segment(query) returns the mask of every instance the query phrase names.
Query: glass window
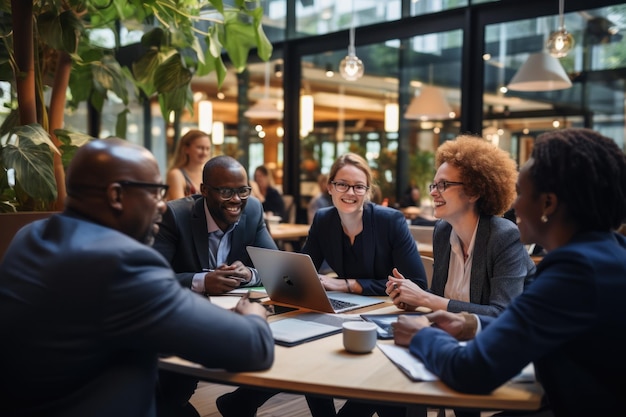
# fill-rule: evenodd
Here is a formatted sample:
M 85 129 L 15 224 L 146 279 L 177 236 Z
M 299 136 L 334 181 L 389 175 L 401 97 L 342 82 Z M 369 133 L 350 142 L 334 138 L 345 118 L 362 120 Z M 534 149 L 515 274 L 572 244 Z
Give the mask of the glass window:
M 355 27 L 400 19 L 401 15 L 401 0 L 382 1 L 378 0 L 354 0 L 348 1 L 326 0 L 296 0 L 296 30 L 299 36 L 319 35 L 338 31 L 349 28 L 353 23 Z
M 264 12 L 263 20 L 262 22 L 264 31 L 266 35 L 271 42 L 277 42 L 285 40 L 286 30 L 287 0 L 261 0 L 260 2 Z
M 445 10 L 457 8 L 464 7 L 468 5 L 468 0 L 421 0 L 417 1 L 413 0 L 411 3 L 411 15 L 421 15 L 439 12 Z
M 550 33 L 559 27 L 559 15 L 487 25 L 485 33 L 484 77 L 485 85 L 483 98 L 485 117 L 483 125 L 483 136 L 510 152 L 521 164 L 526 160 L 536 135 L 544 131 L 568 127 L 584 127 L 585 116 L 591 118 L 591 127 L 614 139 L 624 147 L 624 77 L 615 72 L 608 76 L 609 70 L 626 66 L 626 55 L 621 33 L 626 21 L 626 7 L 622 5 L 565 14 L 565 27 L 574 37 L 574 47 L 568 54 L 557 61 L 573 81 L 572 87 L 560 90 L 530 91 L 514 91 L 506 87 L 531 54 L 546 51 L 545 45 Z

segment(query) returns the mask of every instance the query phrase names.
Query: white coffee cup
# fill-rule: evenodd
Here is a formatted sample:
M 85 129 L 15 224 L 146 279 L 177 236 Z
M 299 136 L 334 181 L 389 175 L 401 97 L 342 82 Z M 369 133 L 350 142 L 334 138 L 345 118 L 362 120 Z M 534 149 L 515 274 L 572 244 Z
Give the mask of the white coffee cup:
M 347 321 L 342 324 L 343 330 L 343 345 L 346 350 L 353 353 L 368 353 L 376 346 L 377 336 L 377 327 L 374 323 L 362 321 Z

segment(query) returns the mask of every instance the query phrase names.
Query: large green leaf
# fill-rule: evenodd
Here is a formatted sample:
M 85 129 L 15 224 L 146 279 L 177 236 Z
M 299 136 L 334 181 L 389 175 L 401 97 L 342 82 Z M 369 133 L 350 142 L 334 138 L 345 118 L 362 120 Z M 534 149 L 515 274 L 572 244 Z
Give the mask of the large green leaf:
M 175 53 L 167 59 L 156 69 L 154 83 L 156 90 L 161 94 L 171 92 L 185 86 L 189 86 L 192 77 L 192 73 L 188 68 L 184 67 L 181 55 L 179 53 Z
M 60 148 L 62 155 L 62 161 L 64 168 L 68 167 L 76 151 L 81 146 L 94 139 L 94 138 L 83 133 L 61 129 L 56 129 L 54 133 L 61 143 Z
M 94 87 L 97 90 L 104 92 L 108 90 L 114 93 L 126 104 L 128 104 L 128 90 L 126 84 L 126 78 L 119 64 L 115 58 L 106 54 L 100 62 L 92 64 L 92 68 Z
M 58 152 L 46 131 L 38 123 L 24 126 L 20 126 L 13 130 L 10 143 L 5 144 L 2 149 L 2 162 L 6 169 L 15 168 L 15 179 L 24 192 L 35 200 L 52 201 L 57 198 L 57 192 L 53 166 L 53 149 Z
M 160 52 L 155 48 L 152 48 L 139 59 L 132 64 L 132 71 L 136 82 L 140 89 L 148 96 L 152 95 L 156 90 L 154 85 L 154 81 L 156 70 L 163 61 L 164 59 L 164 54 Z

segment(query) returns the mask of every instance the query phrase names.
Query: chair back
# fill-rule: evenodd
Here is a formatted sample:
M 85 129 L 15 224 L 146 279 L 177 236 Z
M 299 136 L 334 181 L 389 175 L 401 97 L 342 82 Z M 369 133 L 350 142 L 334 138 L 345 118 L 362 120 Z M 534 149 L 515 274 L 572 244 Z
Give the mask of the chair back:
M 428 288 L 430 289 L 432 281 L 433 272 L 434 258 L 422 255 L 421 254 L 421 259 L 425 269 L 427 278 Z
M 37 220 L 49 217 L 57 212 L 16 212 L 14 213 L 0 213 L 0 231 L 2 231 L 0 235 L 0 262 L 2 259 L 5 252 L 17 231 L 27 224 Z
M 426 226 L 410 225 L 409 228 L 412 235 L 415 241 L 421 244 L 433 245 L 433 236 L 434 226 Z

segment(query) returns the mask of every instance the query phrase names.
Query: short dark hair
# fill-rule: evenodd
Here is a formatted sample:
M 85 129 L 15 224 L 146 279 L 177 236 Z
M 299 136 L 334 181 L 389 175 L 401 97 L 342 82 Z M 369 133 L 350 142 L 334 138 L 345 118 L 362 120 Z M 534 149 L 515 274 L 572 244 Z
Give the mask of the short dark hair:
M 554 193 L 565 206 L 570 219 L 578 225 L 582 231 L 606 231 L 616 229 L 626 220 L 626 156 L 613 140 L 593 130 L 581 128 L 571 128 L 547 132 L 538 136 L 531 155 L 533 162 L 529 170 L 529 175 L 536 191 Z
M 220 155 L 210 159 L 210 160 L 206 162 L 203 168 L 203 182 L 208 183 L 211 176 L 211 173 L 214 169 L 219 168 L 230 169 L 235 167 L 243 169 L 241 163 L 232 157 L 227 155 Z

